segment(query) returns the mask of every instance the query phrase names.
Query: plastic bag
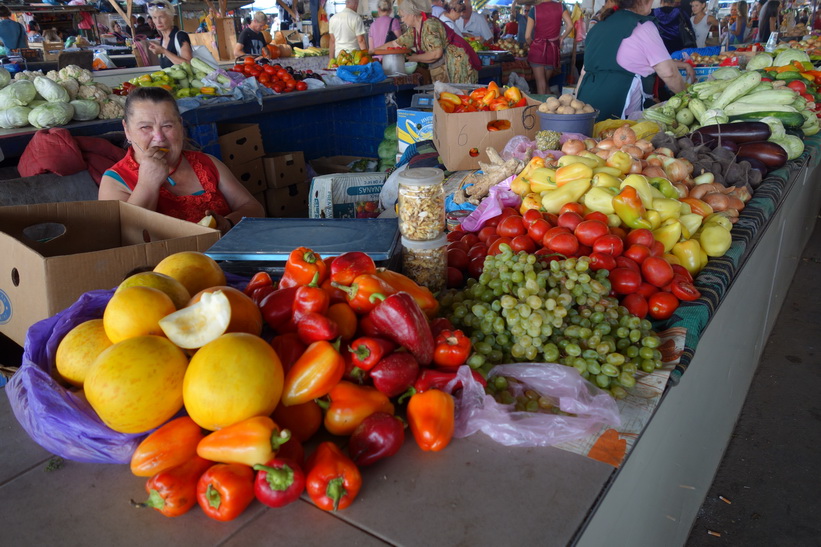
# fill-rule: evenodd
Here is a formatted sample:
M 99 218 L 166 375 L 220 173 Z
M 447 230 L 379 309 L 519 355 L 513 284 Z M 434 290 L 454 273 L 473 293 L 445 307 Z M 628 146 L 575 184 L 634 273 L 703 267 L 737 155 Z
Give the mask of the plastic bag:
M 35 324 L 29 329 L 26 338 L 22 365 L 5 387 L 13 412 L 23 428 L 35 442 L 52 453 L 69 460 L 93 463 L 128 463 L 134 450 L 145 434 L 127 434 L 116 432 L 105 425 L 86 401 L 60 385 L 51 376 L 56 350 L 63 336 L 75 326 L 87 320 L 101 318 L 105 307 L 114 290 L 99 290 L 86 293 L 69 308 Z
M 612 396 L 584 380 L 574 368 L 552 363 L 521 363 L 495 366 L 490 372 L 489 380 L 499 375 L 518 380 L 527 388 L 556 401 L 560 410 L 575 416 L 546 413 L 515 411 L 513 405 L 501 405 L 490 395 L 486 394 L 481 384 L 474 380 L 467 366 L 461 366 L 453 385 L 460 381 L 463 387 L 461 393 L 456 396 L 456 419 L 454 437 L 462 438 L 481 430 L 494 440 L 506 446 L 548 446 L 576 439 L 592 433 L 604 425 L 616 428 L 621 424 L 618 408 Z
M 516 72 L 511 72 L 509 76 L 508 82 L 508 86 L 512 87 L 516 87 L 523 93 L 529 93 L 530 91 L 529 85 L 526 79 L 525 79 Z
M 518 207 L 521 203 L 521 198 L 510 190 L 510 184 L 516 175 L 510 177 L 490 188 L 489 194 L 485 197 L 474 211 L 462 221 L 461 226 L 466 231 L 475 232 L 480 230 L 485 222 L 500 214 L 505 207 Z
M 345 65 L 337 67 L 337 76 L 344 81 L 355 83 L 376 83 L 385 80 L 386 76 L 380 63 L 374 62 L 364 65 Z
M 522 161 L 527 162 L 534 156 L 545 158 L 551 156 L 556 160 L 565 154 L 559 150 L 553 150 L 541 151 L 536 148 L 536 142 L 529 139 L 525 136 L 519 135 L 510 139 L 501 154 L 502 158 L 506 160 L 513 158 L 518 159 Z

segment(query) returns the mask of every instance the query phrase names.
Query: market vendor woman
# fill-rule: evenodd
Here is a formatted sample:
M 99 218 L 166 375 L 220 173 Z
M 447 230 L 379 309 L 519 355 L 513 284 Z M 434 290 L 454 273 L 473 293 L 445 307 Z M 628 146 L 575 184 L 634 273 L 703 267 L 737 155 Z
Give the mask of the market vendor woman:
M 100 184 L 98 196 L 100 200 L 120 200 L 184 220 L 198 222 L 210 213 L 216 221 L 218 229 L 224 233 L 244 217 L 264 217 L 262 205 L 241 185 L 227 167 L 214 157 L 200 152 L 184 150 L 185 133 L 176 101 L 171 94 L 159 87 L 140 87 L 131 91 L 126 100 L 123 124 L 126 136 L 131 145 L 125 158 L 104 173 Z
M 584 67 L 577 94 L 578 100 L 589 104 L 600 111 L 597 121 L 613 118 L 624 118 L 653 104 L 652 94 L 657 74 L 674 94 L 684 90 L 687 84 L 679 72 L 680 68 L 684 68 L 690 81 L 695 77 L 692 67 L 688 63 L 673 61 L 650 15 L 653 0 L 617 0 L 618 9 L 591 28 L 585 42 Z

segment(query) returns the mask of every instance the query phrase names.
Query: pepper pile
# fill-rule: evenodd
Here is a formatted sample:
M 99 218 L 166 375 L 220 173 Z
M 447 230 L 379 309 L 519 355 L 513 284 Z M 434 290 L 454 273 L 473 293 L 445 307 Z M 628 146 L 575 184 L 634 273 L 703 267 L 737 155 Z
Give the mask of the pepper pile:
M 512 108 L 524 107 L 527 103 L 520 90 L 516 86 L 501 88 L 494 82 L 490 82 L 487 86 L 473 90 L 469 95 L 458 95 L 453 93 L 445 92 L 439 94 L 438 103 L 445 113 L 456 113 L 505 110 Z

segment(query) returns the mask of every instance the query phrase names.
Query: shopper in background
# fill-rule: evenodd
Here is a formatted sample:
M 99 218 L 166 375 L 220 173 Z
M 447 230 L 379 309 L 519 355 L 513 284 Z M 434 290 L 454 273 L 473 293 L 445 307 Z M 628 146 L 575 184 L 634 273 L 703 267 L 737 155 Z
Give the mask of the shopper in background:
M 345 8 L 331 17 L 329 21 L 329 32 L 330 36 L 329 47 L 329 53 L 331 58 L 335 58 L 338 52 L 344 50 L 348 52 L 352 52 L 356 50 L 366 50 L 368 49 L 365 37 L 366 33 L 362 19 L 357 12 L 359 4 L 359 0 L 346 0 Z
M 604 4 L 600 10 L 591 18 L 591 25 L 599 22 L 607 18 L 614 10 L 616 6 L 616 0 L 606 0 Z
M 264 213 L 261 205 L 236 178 L 224 164 L 212 156 L 200 152 L 184 150 L 185 132 L 177 103 L 170 93 L 159 87 L 140 87 L 133 90 L 126 99 L 123 126 L 126 137 L 131 144 L 124 159 L 103 174 L 98 193 L 99 200 L 119 200 L 191 222 L 198 222 L 208 214 L 213 215 L 221 232 L 225 233 L 244 217 L 263 217 Z
M 120 43 L 125 42 L 128 37 L 123 31 L 122 27 L 118 21 L 113 21 L 112 26 L 111 33 Z
M 677 0 L 661 0 L 661 7 L 653 9 L 652 13 L 656 20 L 656 25 L 668 52 L 671 53 L 687 48 L 696 48 L 696 37 L 690 21 L 684 16 L 679 7 L 675 5 Z
M 380 47 L 387 42 L 394 41 L 401 33 L 401 24 L 399 20 L 393 16 L 393 8 L 391 0 L 379 0 L 377 4 L 377 11 L 378 17 L 373 20 L 369 30 L 369 49 L 373 50 Z
M 433 17 L 441 19 L 441 15 L 442 16 L 446 10 L 445 1 L 443 0 L 431 0 L 431 14 Z
M 32 20 L 28 22 L 27 41 L 30 42 L 41 42 L 43 41 L 39 25 L 36 20 Z
M 233 53 L 235 57 L 240 57 L 246 55 L 251 55 L 255 57 L 267 57 L 268 53 L 266 41 L 262 31 L 267 22 L 267 18 L 265 14 L 259 10 L 253 13 L 252 20 L 248 27 L 241 32 L 234 47 Z
M 567 38 L 574 28 L 569 12 L 565 9 L 562 3 L 551 0 L 542 0 L 530 9 L 527 18 L 527 24 L 525 38 L 529 46 L 528 58 L 536 83 L 536 94 L 547 94 L 548 83 L 552 75 L 560 73 L 561 42 Z M 565 30 L 562 34 L 562 22 L 565 26 Z
M 444 11 L 439 18 L 448 28 L 462 38 L 461 32 L 456 25 L 456 21 L 460 19 L 465 9 L 465 0 L 449 0 L 445 5 Z
M 159 33 L 153 18 L 150 14 L 146 19 L 146 23 L 150 30 L 147 35 L 148 38 L 157 38 L 159 35 Z
M 187 33 L 178 29 L 174 24 L 174 15 L 172 5 L 165 0 L 152 0 L 146 5 L 159 33 L 159 43 L 152 41 L 147 44 L 152 52 L 160 57 L 160 67 L 164 68 L 190 61 L 194 55 L 190 39 Z
M 148 38 L 153 38 L 154 33 L 154 29 L 146 23 L 146 19 L 142 16 L 138 16 L 136 20 L 135 35 L 142 36 Z
M 503 31 L 503 36 L 515 36 L 518 34 L 518 30 L 519 26 L 517 20 L 519 12 L 519 8 L 515 6 L 511 9 L 510 20 L 506 24 Z
M 289 30 L 294 23 L 299 21 L 298 12 L 295 12 L 297 16 L 296 21 L 291 13 L 294 9 L 294 4 L 293 0 L 277 0 L 279 21 L 280 21 L 278 29 L 281 30 Z M 285 9 L 286 5 L 288 9 Z
M 497 41 L 500 37 L 502 33 L 502 30 L 499 17 L 500 17 L 498 10 L 492 10 L 488 19 L 488 22 L 491 28 L 493 35 L 493 41 Z
M 692 0 L 691 5 L 692 13 L 691 20 L 691 24 L 696 36 L 696 47 L 700 48 L 705 47 L 710 31 L 718 26 L 718 22 L 715 17 L 707 14 L 707 0 Z
M 778 32 L 780 25 L 780 4 L 779 0 L 769 0 L 765 5 L 761 12 L 759 23 L 758 41 L 763 43 L 767 42 L 772 32 Z
M 737 44 L 744 43 L 748 24 L 748 6 L 746 0 L 741 0 L 738 2 L 731 5 L 731 17 L 735 15 L 733 22 L 729 26 L 729 44 Z
M 577 98 L 599 110 L 598 121 L 614 118 L 626 118 L 631 114 L 642 110 L 653 103 L 652 93 L 656 73 L 674 94 L 686 89 L 686 84 L 678 69 L 685 69 L 689 81 L 694 79 L 693 68 L 689 64 L 672 60 L 650 15 L 653 0 L 617 0 L 618 9 L 590 29 L 585 42 L 584 68 L 578 87 Z
M 27 47 L 26 30 L 24 26 L 11 19 L 11 12 L 8 7 L 4 5 L 0 5 L 0 39 L 7 50 L 15 50 Z
M 473 11 L 472 5 L 470 0 L 465 0 L 465 10 L 462 14 L 461 18 L 455 22 L 462 36 L 468 35 L 481 38 L 482 41 L 487 41 L 493 39 L 493 33 L 491 28 L 484 16 L 478 13 Z
M 43 32 L 43 41 L 52 43 L 57 42 L 62 42 L 63 39 L 58 32 L 56 28 L 51 28 Z

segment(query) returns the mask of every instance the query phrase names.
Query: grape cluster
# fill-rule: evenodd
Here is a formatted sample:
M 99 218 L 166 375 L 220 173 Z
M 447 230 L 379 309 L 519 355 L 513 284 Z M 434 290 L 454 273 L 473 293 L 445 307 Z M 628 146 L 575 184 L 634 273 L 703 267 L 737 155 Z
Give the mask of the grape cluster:
M 607 270 L 590 271 L 588 257 L 555 260 L 546 265 L 543 257 L 523 252 L 515 253 L 503 243 L 500 254 L 486 257 L 483 272 L 478 280 L 470 279 L 463 290 L 450 290 L 440 296 L 443 312 L 455 326 L 470 335 L 475 351 L 467 363 L 472 367 L 487 370 L 496 364 L 518 362 L 552 362 L 574 367 L 584 376 L 619 399 L 626 395 L 625 390 L 634 386 L 637 371 L 651 372 L 662 366 L 659 339 L 652 330 L 652 323 L 632 315 L 609 294 L 611 289 Z

